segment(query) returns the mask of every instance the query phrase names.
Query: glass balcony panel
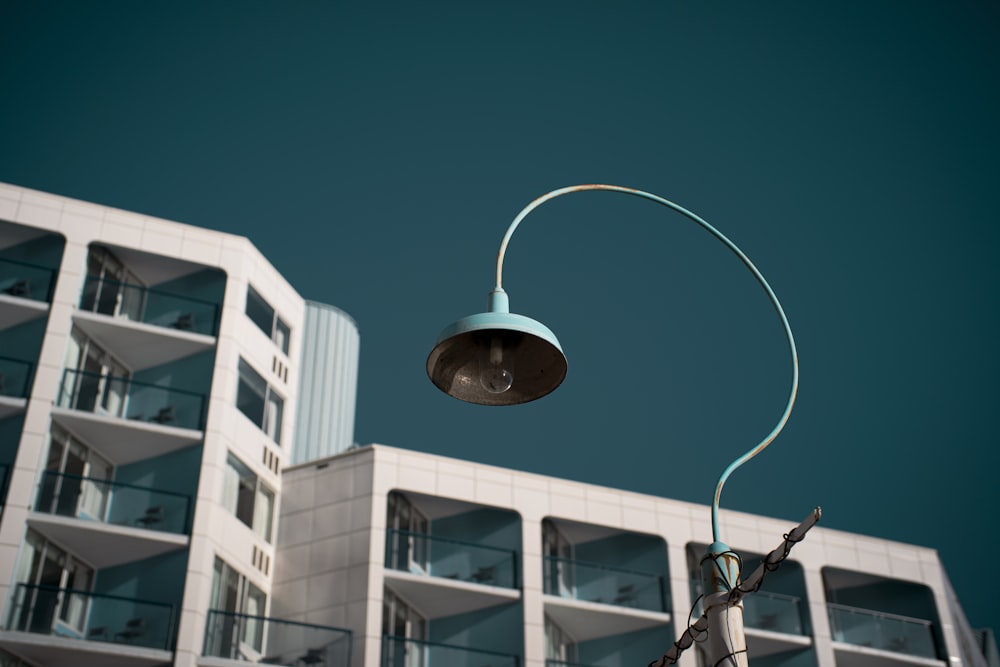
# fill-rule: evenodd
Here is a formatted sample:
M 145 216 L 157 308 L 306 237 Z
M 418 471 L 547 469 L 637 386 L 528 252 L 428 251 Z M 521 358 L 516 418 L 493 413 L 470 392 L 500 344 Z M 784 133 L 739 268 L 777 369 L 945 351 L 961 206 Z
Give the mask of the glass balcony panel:
M 174 610 L 172 605 L 122 597 L 40 585 L 18 584 L 7 622 L 7 630 L 19 631 L 167 650 L 171 650 L 173 643 L 173 626 Z
M 930 621 L 834 604 L 827 604 L 833 640 L 861 646 L 865 646 L 914 656 L 937 659 L 937 653 Z
M 203 655 L 268 665 L 349 666 L 351 655 L 351 631 L 333 627 L 307 624 L 264 617 L 239 614 L 217 610 L 210 610 L 206 622 L 206 634 Z
M 628 607 L 657 612 L 666 611 L 662 577 L 652 573 L 636 571 L 599 564 L 549 556 L 545 560 L 544 593 L 584 601 Z
M 388 530 L 386 562 L 389 568 L 437 577 L 507 588 L 517 588 L 516 551 L 401 530 Z
M 0 356 L 0 395 L 16 398 L 27 398 L 34 365 L 31 362 Z
M 88 276 L 80 306 L 82 310 L 100 313 L 137 322 L 213 336 L 217 335 L 219 305 L 212 302 L 100 277 Z
M 53 269 L 29 263 L 8 259 L 0 259 L 0 293 L 12 296 L 44 302 L 51 302 L 55 273 Z
M 57 403 L 61 407 L 104 414 L 111 416 L 199 430 L 203 428 L 205 398 L 202 394 L 135 381 L 129 378 L 68 369 L 65 372 Z
M 382 667 L 518 667 L 520 663 L 519 656 L 442 644 L 391 636 L 383 636 Z
M 798 597 L 764 591 L 756 591 L 742 598 L 743 607 L 744 625 L 749 628 L 796 635 L 804 635 L 801 601 Z M 696 617 L 701 615 L 704 609 L 702 595 L 703 586 L 701 580 L 691 580 L 691 589 L 693 597 L 697 598 L 697 602 L 692 611 L 692 615 Z
M 43 475 L 35 507 L 36 511 L 86 519 L 117 525 L 137 527 L 177 534 L 188 534 L 189 528 L 190 496 L 152 488 L 69 474 L 47 471 Z
M 788 634 L 804 635 L 801 618 L 800 599 L 796 597 L 760 591 L 746 595 L 742 600 L 744 608 L 744 623 L 746 627 Z

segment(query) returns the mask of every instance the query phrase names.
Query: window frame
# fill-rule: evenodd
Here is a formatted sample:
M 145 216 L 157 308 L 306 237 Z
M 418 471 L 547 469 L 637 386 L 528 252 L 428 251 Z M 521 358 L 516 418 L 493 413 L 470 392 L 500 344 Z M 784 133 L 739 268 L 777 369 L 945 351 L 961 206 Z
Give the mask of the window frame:
M 26 551 L 15 568 L 15 583 L 33 586 L 57 586 L 58 590 L 51 620 L 51 630 L 56 630 L 60 625 L 78 632 L 84 632 L 89 614 L 89 605 L 67 591 L 92 593 L 97 570 L 67 550 L 49 540 L 46 536 L 30 527 L 25 536 Z M 45 583 L 44 579 L 51 576 L 58 569 L 58 584 Z M 35 594 L 29 604 L 33 607 L 37 598 L 37 588 Z
M 281 433 L 283 425 L 283 414 L 285 399 L 259 372 L 241 356 L 237 368 L 237 381 L 236 408 L 267 435 L 277 444 L 281 445 Z M 252 392 L 254 396 L 261 398 L 260 417 L 249 413 L 243 406 L 248 402 L 240 399 L 248 396 L 245 392 Z M 262 396 L 258 390 L 262 385 L 264 392 Z
M 269 544 L 273 544 L 275 513 L 275 503 L 276 495 L 273 489 L 268 485 L 246 464 L 230 451 L 227 455 L 222 503 L 223 507 L 256 534 Z M 261 512 L 262 499 L 266 499 L 266 512 Z M 236 482 L 233 494 L 232 480 Z
M 268 613 L 269 596 L 265 591 L 257 586 L 239 570 L 216 554 L 213 566 L 213 574 L 210 591 L 209 609 L 225 613 L 245 616 L 244 622 L 239 625 L 241 634 L 234 639 L 241 645 L 245 644 L 255 651 L 263 651 L 263 625 L 258 619 L 267 617 Z M 251 600 L 257 602 L 259 608 L 254 610 L 249 609 Z M 252 636 L 250 642 L 245 641 L 248 635 Z
M 285 356 L 289 356 L 291 328 L 285 320 L 280 317 L 276 310 L 252 285 L 248 284 L 246 302 L 244 312 L 253 323 L 270 338 L 273 343 L 282 351 Z M 251 309 L 259 309 L 260 313 L 253 313 Z M 270 320 L 268 325 L 263 324 L 266 319 Z M 269 313 L 270 317 L 265 317 L 265 312 Z

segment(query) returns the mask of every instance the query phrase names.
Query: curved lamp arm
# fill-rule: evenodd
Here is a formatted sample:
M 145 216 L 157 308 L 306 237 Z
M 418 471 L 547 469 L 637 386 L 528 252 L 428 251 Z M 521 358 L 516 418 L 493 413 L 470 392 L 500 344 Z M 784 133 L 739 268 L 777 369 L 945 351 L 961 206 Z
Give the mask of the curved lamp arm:
M 647 199 L 672 209 L 696 223 L 728 247 L 750 271 L 766 293 L 780 319 L 786 335 L 792 364 L 792 379 L 790 392 L 783 414 L 771 432 L 758 444 L 730 463 L 722 473 L 717 483 L 712 505 L 712 524 L 713 540 L 719 543 L 718 509 L 723 486 L 733 472 L 772 443 L 787 423 L 796 399 L 799 381 L 799 369 L 797 353 L 793 335 L 786 316 L 774 292 L 759 270 L 739 247 L 709 223 L 692 212 L 666 199 L 644 191 L 620 186 L 601 184 L 584 184 L 554 190 L 532 201 L 517 215 L 508 228 L 502 240 L 498 253 L 496 268 L 496 283 L 495 292 L 502 292 L 502 269 L 507 247 L 515 230 L 525 217 L 542 204 L 563 195 L 578 192 L 596 190 L 619 192 Z

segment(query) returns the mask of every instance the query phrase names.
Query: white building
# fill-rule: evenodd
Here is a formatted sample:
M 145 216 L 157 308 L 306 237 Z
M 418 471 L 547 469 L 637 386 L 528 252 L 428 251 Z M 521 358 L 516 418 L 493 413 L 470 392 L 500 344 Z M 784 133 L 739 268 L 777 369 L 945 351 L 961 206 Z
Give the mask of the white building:
M 334 667 L 540 667 L 645 665 L 662 655 L 684 628 L 698 592 L 693 577 L 707 540 L 708 507 L 386 447 L 352 448 L 358 348 L 357 327 L 336 308 L 304 301 L 247 239 L 0 184 L 0 667 L 237 667 L 256 663 Z M 818 528 L 744 605 L 752 665 L 791 667 L 997 666 L 995 647 L 983 650 L 965 620 L 934 550 Z M 749 563 L 778 545 L 790 522 L 723 511 L 723 536 Z M 695 667 L 699 653 L 692 649 L 680 664 Z
M 272 608 L 283 617 L 347 627 L 355 639 L 353 667 L 460 665 L 472 667 L 618 667 L 646 665 L 661 656 L 686 627 L 700 587 L 699 563 L 708 545 L 709 507 L 399 449 L 375 445 L 286 469 Z M 816 527 L 779 568 L 766 576 L 762 590 L 744 598 L 750 665 L 793 667 L 876 667 L 986 665 L 979 637 L 969 630 L 935 550 Z M 723 510 L 720 523 L 726 543 L 741 554 L 749 572 L 797 523 Z M 685 652 L 681 665 L 698 665 L 698 649 Z
M 327 455 L 351 445 L 357 363 L 357 331 L 349 317 L 322 305 L 306 303 L 247 239 L 0 184 L 0 472 L 3 512 L 0 518 L 0 653 L 37 665 L 193 665 L 255 652 L 265 634 L 276 651 L 286 641 L 290 655 L 314 636 L 346 638 L 344 631 L 248 619 L 268 616 L 283 468 L 290 461 L 299 385 L 326 387 L 333 420 L 313 426 L 311 433 Z M 342 357 L 338 363 L 300 364 L 303 349 L 319 345 Z M 312 326 L 312 310 L 327 327 Z M 256 635 L 248 644 L 235 637 Z

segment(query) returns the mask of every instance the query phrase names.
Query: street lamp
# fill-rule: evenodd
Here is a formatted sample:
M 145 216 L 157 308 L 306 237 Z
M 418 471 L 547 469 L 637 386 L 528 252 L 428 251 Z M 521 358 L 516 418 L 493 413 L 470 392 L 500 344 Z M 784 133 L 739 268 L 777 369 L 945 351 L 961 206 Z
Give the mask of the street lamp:
M 798 361 L 794 339 L 786 316 L 775 294 L 759 270 L 733 242 L 707 222 L 687 209 L 654 194 L 626 187 L 602 184 L 586 184 L 557 189 L 532 201 L 513 220 L 502 240 L 497 258 L 495 288 L 489 293 L 487 311 L 463 318 L 445 328 L 439 336 L 427 360 L 427 373 L 436 387 L 457 399 L 483 405 L 512 405 L 532 401 L 548 394 L 561 384 L 567 372 L 567 360 L 557 339 L 551 330 L 533 319 L 509 312 L 509 298 L 502 288 L 503 260 L 512 234 L 528 214 L 544 203 L 563 195 L 586 191 L 611 191 L 644 198 L 667 207 L 696 223 L 728 247 L 750 271 L 767 295 L 783 326 L 791 359 L 791 387 L 785 408 L 775 427 L 762 441 L 729 464 L 719 478 L 713 499 L 711 514 L 713 541 L 703 562 L 703 576 L 706 598 L 704 621 L 709 629 L 710 652 L 714 664 L 747 665 L 740 599 L 748 591 L 740 589 L 739 558 L 720 538 L 717 513 L 722 489 L 729 476 L 744 463 L 758 454 L 774 440 L 786 424 L 796 399 L 799 377 Z M 820 517 L 818 509 L 796 529 L 803 533 Z M 787 536 L 784 557 L 790 542 Z

